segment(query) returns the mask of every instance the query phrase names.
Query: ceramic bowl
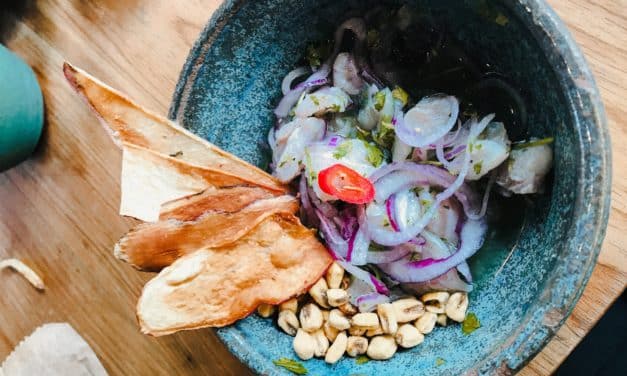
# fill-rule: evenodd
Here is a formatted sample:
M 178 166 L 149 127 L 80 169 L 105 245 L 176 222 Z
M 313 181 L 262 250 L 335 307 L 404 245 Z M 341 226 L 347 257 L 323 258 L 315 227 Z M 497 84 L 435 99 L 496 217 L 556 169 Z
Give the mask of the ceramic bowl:
M 474 58 L 483 73 L 500 72 L 520 93 L 527 111 L 507 125 L 514 138 L 554 135 L 554 171 L 544 194 L 513 202 L 494 200 L 492 210 L 503 214 L 492 221 L 487 243 L 470 262 L 476 279 L 469 309 L 480 318 L 481 327 L 470 335 L 464 335 L 457 324 L 439 328 L 427 336 L 423 344 L 407 351 L 399 351 L 390 361 L 371 361 L 360 365 L 347 356 L 332 367 L 319 358 L 303 362 L 311 375 L 410 375 L 509 374 L 519 369 L 545 345 L 570 313 L 582 292 L 593 268 L 605 233 L 610 201 L 610 143 L 602 105 L 590 70 L 566 28 L 547 4 L 539 0 L 469 1 L 273 0 L 257 1 L 231 0 L 225 2 L 214 15 L 194 46 L 184 67 L 171 106 L 170 117 L 208 140 L 256 165 L 267 168 L 269 153 L 265 143 L 267 132 L 274 122 L 272 110 L 280 98 L 280 82 L 284 75 L 296 66 L 309 43 L 329 38 L 340 23 L 351 16 L 364 14 L 377 6 L 398 7 L 403 3 L 432 20 L 455 39 L 463 51 Z M 292 338 L 282 333 L 273 321 L 253 315 L 237 324 L 216 331 L 229 349 L 255 372 L 264 375 L 288 375 L 287 371 L 275 366 L 271 361 L 283 357 L 295 358 L 291 345 Z M 432 90 L 446 91 L 445 82 L 431 82 Z M 484 95 L 484 104 L 498 99 L 498 94 Z

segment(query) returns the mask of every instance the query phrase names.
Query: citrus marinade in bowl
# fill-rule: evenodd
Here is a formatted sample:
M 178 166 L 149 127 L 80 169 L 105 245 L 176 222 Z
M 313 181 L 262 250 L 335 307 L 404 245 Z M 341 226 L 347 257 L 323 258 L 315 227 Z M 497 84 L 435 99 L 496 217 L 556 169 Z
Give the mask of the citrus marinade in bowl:
M 351 18 L 340 25 L 330 46 L 321 43 L 308 47 L 306 65 L 295 68 L 281 82 L 283 96 L 274 111 L 277 121 L 267 137 L 272 151 L 271 171 L 280 180 L 297 186 L 301 203 L 301 220 L 316 229 L 335 260 L 324 277 L 311 288 L 308 297 L 288 301 L 279 306 L 276 323 L 285 333 L 294 336 L 293 349 L 301 360 L 322 356 L 327 363 L 335 363 L 345 355 L 380 360 L 391 359 L 399 348 L 411 348 L 419 345 L 437 324 L 462 323 L 463 332 L 469 334 L 480 325 L 476 316 L 468 311 L 468 294 L 472 289 L 472 274 L 467 262 L 482 246 L 488 230 L 487 211 L 491 195 L 526 195 L 542 192 L 545 177 L 552 167 L 552 137 L 511 142 L 506 125 L 494 113 L 479 113 L 481 106 L 444 93 L 432 93 L 414 99 L 395 82 L 401 73 L 388 69 L 374 69 L 370 64 L 379 50 L 378 40 L 390 25 L 383 21 L 374 27 L 361 18 Z M 525 113 L 519 94 L 502 79 L 490 77 L 482 84 L 500 87 L 510 96 L 504 112 L 519 104 L 517 111 Z M 287 358 L 278 360 L 277 364 L 293 370 L 302 369 L 298 363 Z M 273 316 L 275 308 L 263 304 L 257 311 L 263 317 Z M 401 8 L 394 13 L 397 29 L 405 9 Z

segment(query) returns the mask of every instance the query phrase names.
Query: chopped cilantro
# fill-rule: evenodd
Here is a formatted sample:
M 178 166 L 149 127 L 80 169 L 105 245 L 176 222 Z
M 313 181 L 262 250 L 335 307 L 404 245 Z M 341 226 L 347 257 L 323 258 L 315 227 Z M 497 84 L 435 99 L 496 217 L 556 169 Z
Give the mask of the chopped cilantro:
M 339 159 L 344 157 L 351 151 L 352 147 L 352 143 L 348 141 L 344 141 L 339 145 L 337 147 L 333 153 L 333 157 L 336 159 Z
M 282 367 L 291 372 L 298 375 L 306 375 L 309 371 L 299 362 L 291 359 L 285 358 L 281 358 L 272 362 L 277 366 Z
M 369 247 L 369 251 L 379 252 L 384 251 L 386 251 L 386 248 L 383 246 L 374 242 L 371 242 Z
M 339 104 L 334 104 L 328 109 L 331 110 L 333 112 L 340 112 L 341 110 L 341 108 Z
M 313 103 L 317 106 L 321 105 L 320 104 L 320 103 L 317 97 L 313 95 L 310 95 L 310 98 Z
M 441 167 L 443 164 L 441 162 L 437 161 L 423 160 L 425 161 L 419 161 L 416 163 L 421 164 L 426 164 Z
M 307 48 L 305 58 L 310 66 L 314 68 L 320 66 L 325 58 L 330 55 L 332 47 L 332 41 L 322 41 L 309 45 Z
M 475 174 L 479 175 L 481 173 L 482 169 L 482 162 L 478 162 L 473 165 L 473 170 Z
M 378 91 L 374 96 L 374 107 L 377 111 L 381 111 L 385 104 L 386 93 L 383 91 Z
M 286 160 L 284 160 L 280 162 L 278 166 L 280 168 L 284 166 L 288 161 Z
M 531 140 L 527 142 L 526 142 L 515 144 L 512 147 L 513 150 L 523 149 L 526 148 L 539 146 L 544 145 L 546 145 L 554 142 L 554 138 L 552 137 L 548 137 L 543 139 Z
M 440 357 L 437 357 L 435 361 L 436 366 L 441 366 L 446 363 L 446 360 Z
M 466 316 L 461 326 L 463 334 L 468 335 L 475 331 L 477 329 L 481 327 L 480 321 L 479 320 L 475 314 L 471 312 L 469 312 Z
M 366 363 L 370 361 L 370 359 L 366 356 L 363 355 L 356 358 L 355 363 L 360 365 Z
M 397 86 L 392 92 L 393 97 L 401 102 L 403 106 L 405 106 L 409 100 L 409 96 L 407 92 L 403 89 L 402 88 Z
M 377 144 L 386 148 L 391 148 L 394 142 L 394 138 L 395 134 L 393 126 L 391 122 L 392 119 L 388 116 L 383 116 L 377 130 L 373 131 L 373 139 Z
M 367 160 L 375 167 L 379 167 L 383 161 L 384 158 L 383 153 L 378 147 L 369 143 L 365 142 L 364 143 L 364 144 L 367 150 Z

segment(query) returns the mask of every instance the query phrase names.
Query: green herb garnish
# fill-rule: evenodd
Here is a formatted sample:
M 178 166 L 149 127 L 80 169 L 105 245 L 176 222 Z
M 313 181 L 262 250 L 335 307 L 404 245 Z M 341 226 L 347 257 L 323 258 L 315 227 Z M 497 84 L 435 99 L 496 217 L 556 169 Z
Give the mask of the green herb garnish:
M 364 142 L 364 144 L 367 150 L 367 160 L 375 167 L 379 167 L 383 161 L 384 157 L 383 152 L 376 146 L 366 142 Z
M 380 121 L 379 126 L 376 130 L 372 132 L 372 136 L 374 141 L 379 145 L 385 148 L 391 148 L 394 142 L 394 137 L 395 135 L 394 128 L 391 122 L 392 120 L 390 116 L 383 116 Z
M 402 103 L 403 107 L 408 103 L 409 97 L 408 93 L 403 89 L 402 88 L 397 86 L 392 92 L 393 99 L 394 98 L 398 100 Z
M 317 106 L 321 105 L 320 104 L 320 103 L 317 97 L 313 95 L 311 95 L 309 96 L 312 102 Z
M 368 362 L 371 360 L 366 356 L 363 355 L 356 358 L 355 363 L 360 365 Z
M 482 162 L 478 162 L 473 165 L 473 170 L 475 174 L 479 175 L 481 173 L 482 169 Z
M 481 327 L 480 321 L 479 320 L 475 314 L 471 312 L 469 312 L 466 316 L 461 326 L 463 334 L 468 335 L 475 331 L 477 329 Z
M 419 161 L 415 163 L 422 164 L 426 164 L 441 167 L 443 165 L 442 163 L 438 161 L 425 160 L 423 161 Z
M 345 141 L 338 145 L 337 147 L 333 153 L 333 157 L 336 159 L 339 159 L 344 157 L 351 151 L 352 147 L 352 143 L 349 141 Z
M 446 360 L 440 357 L 437 357 L 435 361 L 436 366 L 441 366 L 446 363 Z
M 524 148 L 535 147 L 550 144 L 554 142 L 554 138 L 552 137 L 548 137 L 541 139 L 533 140 L 526 142 L 515 144 L 512 147 L 513 150 L 526 149 Z
M 339 104 L 334 104 L 328 109 L 331 110 L 333 112 L 340 112 L 341 108 Z
M 286 160 L 284 160 L 280 162 L 278 166 L 280 168 L 284 166 L 288 161 Z
M 309 371 L 299 362 L 291 359 L 285 358 L 281 358 L 272 362 L 277 366 L 282 367 L 291 372 L 298 375 L 306 375 Z
M 383 108 L 385 104 L 386 94 L 384 91 L 378 91 L 374 96 L 374 106 L 375 110 L 379 111 Z
M 500 13 L 496 16 L 495 20 L 495 24 L 496 23 L 501 26 L 505 26 L 509 21 L 509 20 L 504 14 Z

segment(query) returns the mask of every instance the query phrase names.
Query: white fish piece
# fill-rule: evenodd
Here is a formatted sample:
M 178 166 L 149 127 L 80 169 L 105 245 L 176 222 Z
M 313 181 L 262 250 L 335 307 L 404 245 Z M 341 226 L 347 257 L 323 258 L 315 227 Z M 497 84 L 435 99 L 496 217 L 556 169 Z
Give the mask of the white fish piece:
M 281 154 L 277 159 L 274 176 L 283 182 L 288 182 L 298 175 L 299 175 L 302 168 L 302 162 L 306 146 L 314 142 L 319 141 L 323 138 L 326 129 L 326 125 L 324 120 L 316 118 L 294 120 L 300 125 L 294 129 L 290 134 L 286 142 Z
M 538 192 L 542 190 L 545 177 L 552 167 L 553 157 L 553 153 L 550 145 L 540 145 L 513 150 L 511 151 L 508 161 L 500 168 L 496 181 L 498 185 L 516 194 L 530 194 Z
M 364 81 L 360 76 L 358 67 L 356 66 L 354 57 L 350 53 L 344 52 L 337 55 L 333 68 L 333 84 L 350 95 L 358 95 L 364 86 Z
M 312 93 L 305 94 L 301 101 L 299 101 L 294 109 L 294 113 L 296 117 L 305 118 L 316 115 L 318 116 L 329 112 L 340 113 L 345 111 L 346 109 L 352 102 L 349 96 L 342 90 L 339 88 L 326 86 Z

